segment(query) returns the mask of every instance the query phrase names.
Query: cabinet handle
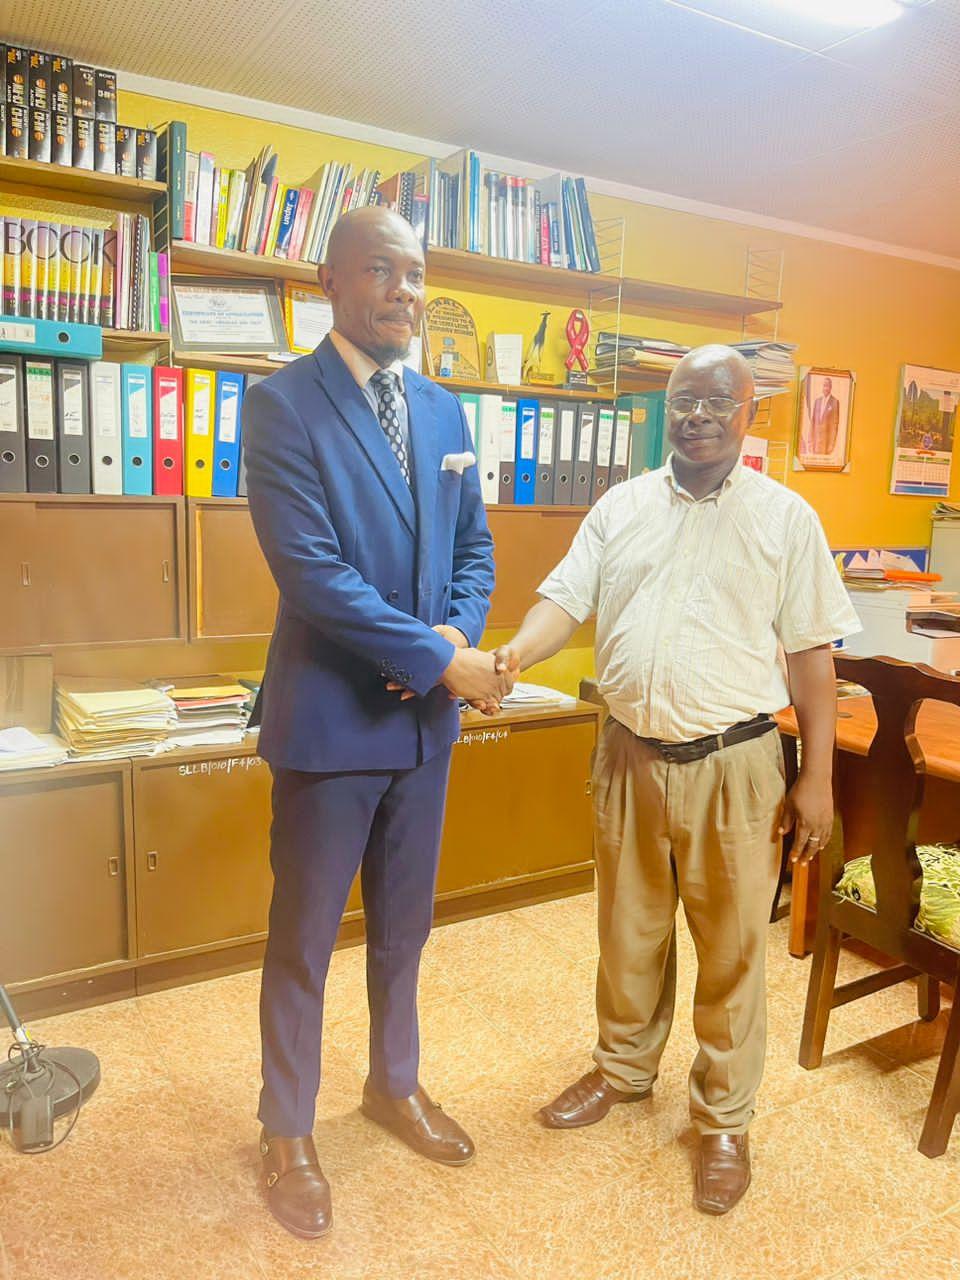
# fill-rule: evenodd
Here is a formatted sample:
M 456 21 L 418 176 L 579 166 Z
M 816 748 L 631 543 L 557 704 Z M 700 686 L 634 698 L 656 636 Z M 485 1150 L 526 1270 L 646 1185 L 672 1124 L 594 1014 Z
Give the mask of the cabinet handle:
M 21 585 L 24 587 L 31 587 L 31 577 L 30 564 L 26 562 L 22 562 L 20 567 L 21 577 Z
M 161 561 L 161 574 L 163 583 L 169 583 L 170 579 L 170 564 L 169 560 L 165 559 Z
M 120 869 L 119 857 L 113 856 L 108 859 L 108 872 L 111 877 L 118 877 Z
M 585 796 L 592 796 L 592 780 L 587 780 L 585 784 Z
M 156 871 L 158 867 L 158 853 L 155 851 L 149 851 L 146 856 L 147 869 L 150 873 Z

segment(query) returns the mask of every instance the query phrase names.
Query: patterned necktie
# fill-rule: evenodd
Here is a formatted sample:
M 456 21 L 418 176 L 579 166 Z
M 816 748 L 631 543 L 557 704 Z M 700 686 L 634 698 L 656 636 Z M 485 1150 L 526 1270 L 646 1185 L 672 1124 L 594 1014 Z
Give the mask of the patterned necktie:
M 391 449 L 399 465 L 405 481 L 410 485 L 410 468 L 406 445 L 401 431 L 400 420 L 399 389 L 397 375 L 388 370 L 380 369 L 370 379 L 377 397 L 377 414 L 380 425 L 386 436 Z

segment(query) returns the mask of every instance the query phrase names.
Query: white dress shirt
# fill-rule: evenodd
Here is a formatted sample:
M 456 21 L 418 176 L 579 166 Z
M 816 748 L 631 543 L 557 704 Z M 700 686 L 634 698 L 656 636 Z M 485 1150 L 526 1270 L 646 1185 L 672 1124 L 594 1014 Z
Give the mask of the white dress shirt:
M 382 368 L 372 358 L 336 330 L 330 330 L 330 339 L 379 421 L 377 390 L 371 385 L 370 380 Z M 405 395 L 403 361 L 399 359 L 386 366 L 386 371 L 397 375 L 399 386 L 398 406 L 399 430 L 408 459 L 411 455 L 409 436 L 409 419 Z
M 609 491 L 588 513 L 567 555 L 538 590 L 582 623 L 596 613 L 597 681 L 614 717 L 636 735 L 680 743 L 720 732 L 762 713 L 774 713 L 790 703 L 783 655 L 825 644 L 862 629 L 834 563 L 818 516 L 798 494 L 738 462 L 719 489 L 698 502 L 677 483 L 669 460 L 666 466 L 626 482 Z

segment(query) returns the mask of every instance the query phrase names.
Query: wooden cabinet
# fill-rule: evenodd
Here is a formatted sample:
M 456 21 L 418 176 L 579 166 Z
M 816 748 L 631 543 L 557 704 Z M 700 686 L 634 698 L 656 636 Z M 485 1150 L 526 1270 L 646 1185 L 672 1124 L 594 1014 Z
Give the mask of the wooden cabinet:
M 14 495 L 0 500 L 0 595 L 12 604 L 0 613 L 0 648 L 142 643 L 185 639 L 183 504 L 176 499 L 85 497 L 54 495 Z
M 272 882 L 269 860 L 271 774 L 251 740 L 239 747 L 200 748 L 114 764 L 85 763 L 0 776 L 0 865 L 5 879 L 0 899 L 0 979 L 17 994 L 30 993 L 30 1009 L 50 1011 L 171 985 L 259 963 L 266 934 Z M 597 709 L 579 702 L 575 708 L 509 712 L 490 719 L 468 712 L 454 749 L 437 893 L 437 918 L 462 917 L 589 887 L 592 882 L 592 841 L 589 763 L 596 737 Z M 341 937 L 357 937 L 363 928 L 359 881 L 350 890 Z
M 200 499 L 188 501 L 190 576 L 190 634 L 192 639 L 223 639 L 268 636 L 272 633 L 277 605 L 277 590 L 256 538 L 247 503 L 237 499 Z
M 136 819 L 136 858 L 139 955 L 144 958 L 170 955 L 257 939 L 265 934 L 272 881 L 269 863 L 270 768 L 245 745 L 236 755 L 227 748 L 181 751 L 174 756 L 134 761 L 133 788 Z
M 492 628 L 510 628 L 518 626 L 529 609 L 536 601 L 536 589 L 567 552 L 586 513 L 584 508 L 529 508 L 508 506 L 487 508 L 487 515 L 495 546 L 496 585 L 486 626 Z
M 201 499 L 188 502 L 190 577 L 190 634 L 192 639 L 227 639 L 269 636 L 273 629 L 277 603 L 277 591 L 256 539 L 246 501 L 230 499 Z M 584 508 L 531 508 L 488 506 L 487 513 L 495 545 L 497 581 L 487 625 L 492 628 L 516 627 L 535 600 L 536 588 L 565 555 L 585 515 Z
M 590 798 L 590 759 L 596 743 L 597 712 L 581 705 L 574 711 L 510 712 L 488 720 L 473 712 L 465 716 L 463 732 L 454 749 L 437 887 L 440 898 L 457 897 L 499 887 L 519 886 L 583 868 L 592 858 L 592 802 Z
M 135 952 L 129 849 L 132 843 L 132 817 L 129 762 L 110 764 L 83 764 L 0 775 L 0 939 L 0 978 L 5 986 L 125 963 Z

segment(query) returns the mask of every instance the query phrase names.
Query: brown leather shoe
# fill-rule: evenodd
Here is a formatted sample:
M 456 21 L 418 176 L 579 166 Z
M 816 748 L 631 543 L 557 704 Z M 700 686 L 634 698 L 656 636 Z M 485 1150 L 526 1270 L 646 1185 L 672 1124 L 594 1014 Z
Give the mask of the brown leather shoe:
M 615 1104 L 641 1101 L 652 1096 L 652 1087 L 638 1092 L 626 1092 L 611 1085 L 597 1068 L 583 1076 L 561 1093 L 554 1101 L 540 1109 L 538 1113 L 546 1127 L 567 1129 L 591 1125 L 603 1119 Z
M 430 1099 L 425 1090 L 418 1086 L 414 1094 L 400 1100 L 378 1093 L 367 1080 L 364 1086 L 361 1110 L 363 1114 L 392 1133 L 412 1149 L 432 1160 L 448 1166 L 463 1166 L 473 1159 L 476 1151 L 473 1142 L 461 1127 Z
M 696 1165 L 694 1203 L 700 1211 L 713 1215 L 724 1215 L 738 1203 L 751 1183 L 751 1171 L 748 1135 L 711 1134 L 702 1136 Z
M 268 1204 L 273 1215 L 289 1231 L 300 1238 L 313 1239 L 325 1235 L 332 1227 L 332 1209 L 329 1185 L 320 1168 L 312 1137 L 271 1137 L 264 1131 L 261 1135 L 260 1146 L 266 1182 Z

